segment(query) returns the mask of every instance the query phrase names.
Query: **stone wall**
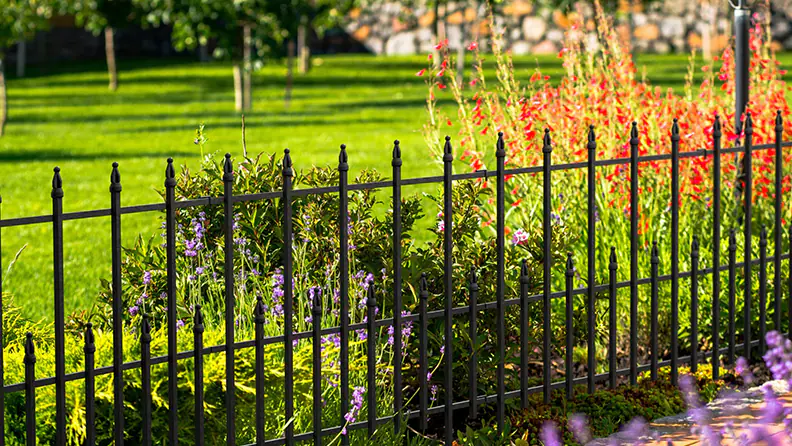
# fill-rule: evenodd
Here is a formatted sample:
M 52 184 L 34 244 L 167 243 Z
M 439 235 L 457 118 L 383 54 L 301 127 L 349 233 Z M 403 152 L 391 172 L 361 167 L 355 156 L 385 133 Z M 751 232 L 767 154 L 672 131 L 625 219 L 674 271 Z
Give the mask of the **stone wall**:
M 711 6 L 705 6 L 698 0 L 661 0 L 646 8 L 639 6 L 626 6 L 611 15 L 619 35 L 625 40 L 629 39 L 636 51 L 661 53 L 676 52 L 687 52 L 693 49 L 701 49 L 709 33 L 710 47 L 716 54 L 729 43 L 732 12 L 725 1 L 719 1 Z M 507 0 L 494 15 L 494 26 L 503 33 L 506 46 L 514 54 L 556 54 L 562 47 L 565 33 L 573 24 L 582 22 L 587 41 L 596 41 L 595 21 L 592 3 L 578 3 L 570 14 L 536 6 L 527 0 Z M 352 11 L 345 27 L 350 36 L 360 42 L 372 53 L 388 55 L 426 53 L 431 51 L 436 41 L 433 31 L 435 16 L 434 9 L 419 6 L 410 11 L 396 2 Z M 492 32 L 486 6 L 469 1 L 448 4 L 440 9 L 440 27 L 452 50 L 473 41 L 483 42 Z M 773 35 L 776 47 L 792 50 L 792 27 L 790 23 L 792 8 L 789 0 L 771 0 Z

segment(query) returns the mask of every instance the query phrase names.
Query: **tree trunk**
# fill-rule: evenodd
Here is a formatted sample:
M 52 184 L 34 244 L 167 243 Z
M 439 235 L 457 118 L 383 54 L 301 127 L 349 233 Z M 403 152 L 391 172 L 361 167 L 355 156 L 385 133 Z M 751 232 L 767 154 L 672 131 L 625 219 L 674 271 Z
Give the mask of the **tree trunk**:
M 210 59 L 208 49 L 208 45 L 206 44 L 201 44 L 199 47 L 198 54 L 199 60 L 201 63 L 205 63 L 209 62 Z
M 460 86 L 464 82 L 465 60 L 465 53 L 466 49 L 465 44 L 467 36 L 467 31 L 469 27 L 464 23 L 461 26 L 461 37 L 457 51 L 456 70 L 457 78 L 457 82 Z
M 242 70 L 242 66 L 238 63 L 233 64 L 234 91 L 235 95 L 235 110 L 239 112 L 243 111 L 243 91 Z
M 304 19 L 298 28 L 297 39 L 298 69 L 299 73 L 306 74 L 311 69 L 311 50 L 308 41 L 309 27 L 307 21 Z
M 109 77 L 109 89 L 112 91 L 116 91 L 118 87 L 118 78 L 114 45 L 114 32 L 112 27 L 105 27 L 105 44 L 106 58 Z
M 8 113 L 7 98 L 7 92 L 5 78 L 4 62 L 3 59 L 0 59 L 0 137 L 3 136 Z
M 22 40 L 17 43 L 17 49 L 16 72 L 17 78 L 22 78 L 25 76 L 26 60 L 26 41 Z
M 252 61 L 252 30 L 250 24 L 245 24 L 243 27 L 243 88 L 244 95 L 243 100 L 243 110 L 251 110 L 252 106 L 252 72 L 253 68 Z
M 289 108 L 291 99 L 293 84 L 293 79 L 295 52 L 295 44 L 294 40 L 289 40 L 287 44 L 287 73 L 284 98 L 285 102 L 285 108 Z
M 702 52 L 704 60 L 708 62 L 712 60 L 712 32 L 715 23 L 717 10 L 708 2 L 706 1 L 701 4 L 702 11 L 703 23 L 704 23 L 702 31 Z
M 435 43 L 439 44 L 441 40 L 440 19 L 440 4 L 441 0 L 434 0 L 434 16 L 433 31 L 435 39 Z M 441 61 L 440 61 L 442 53 L 437 50 L 433 50 L 433 63 L 436 69 L 440 67 Z

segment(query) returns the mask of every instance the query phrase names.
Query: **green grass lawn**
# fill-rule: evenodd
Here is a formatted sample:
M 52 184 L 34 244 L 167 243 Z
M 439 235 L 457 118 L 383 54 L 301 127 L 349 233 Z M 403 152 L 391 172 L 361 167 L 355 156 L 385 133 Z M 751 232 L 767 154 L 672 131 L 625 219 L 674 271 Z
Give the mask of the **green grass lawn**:
M 162 188 L 166 158 L 171 155 L 177 163 L 195 167 L 199 161 L 198 147 L 193 144 L 194 131 L 199 122 L 206 123 L 210 152 L 241 154 L 240 117 L 234 110 L 230 64 L 201 64 L 186 60 L 158 61 L 120 61 L 121 88 L 115 94 L 107 91 L 107 78 L 102 62 L 63 67 L 32 67 L 27 78 L 9 80 L 10 119 L 6 136 L 0 139 L 0 189 L 3 218 L 48 214 L 51 208 L 50 187 L 53 166 L 61 166 L 65 193 L 65 212 L 109 207 L 109 178 L 111 162 L 119 161 L 123 187 L 123 205 L 159 202 L 156 190 Z M 440 173 L 440 165 L 430 161 L 421 130 L 427 116 L 424 109 L 426 86 L 415 73 L 426 66 L 426 56 L 390 58 L 367 56 L 320 57 L 310 75 L 296 76 L 291 106 L 284 106 L 285 66 L 269 65 L 255 75 L 253 110 L 246 114 L 248 151 L 273 153 L 290 147 L 296 168 L 337 163 L 338 145 L 347 143 L 351 169 L 374 168 L 389 174 L 392 140 L 402 140 L 404 178 Z M 4 291 L 13 293 L 28 317 L 52 319 L 52 245 L 50 224 L 4 229 L 2 242 L 4 269 L 23 245 L 28 245 L 9 275 L 4 276 Z M 89 307 L 97 293 L 100 278 L 109 278 L 110 264 L 109 219 L 94 219 L 65 222 L 65 283 L 67 312 Z M 646 56 L 638 58 L 653 83 L 681 91 L 687 69 L 687 56 Z M 124 216 L 123 231 L 125 245 L 140 233 L 148 235 L 158 232 L 156 214 Z M 518 59 L 516 67 L 520 78 L 527 79 L 538 62 L 545 73 L 558 78 L 561 72 L 560 59 L 549 57 Z M 791 55 L 781 58 L 789 65 Z

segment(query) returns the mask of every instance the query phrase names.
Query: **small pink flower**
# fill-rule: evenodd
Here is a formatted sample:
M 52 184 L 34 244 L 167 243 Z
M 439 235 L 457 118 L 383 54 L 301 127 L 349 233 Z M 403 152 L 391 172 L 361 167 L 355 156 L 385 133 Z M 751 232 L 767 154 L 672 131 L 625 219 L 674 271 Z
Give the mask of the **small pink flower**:
M 467 50 L 472 51 L 476 51 L 474 50 L 478 49 L 478 43 L 476 42 L 472 42 L 468 45 Z
M 415 75 L 419 77 L 424 75 L 426 71 L 426 69 L 422 69 L 415 74 Z

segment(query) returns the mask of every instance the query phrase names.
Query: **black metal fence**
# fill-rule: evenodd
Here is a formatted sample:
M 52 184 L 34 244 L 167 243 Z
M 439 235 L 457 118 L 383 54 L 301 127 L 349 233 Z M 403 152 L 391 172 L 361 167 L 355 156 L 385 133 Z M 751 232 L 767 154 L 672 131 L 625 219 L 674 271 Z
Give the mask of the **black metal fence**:
M 195 444 L 204 444 L 204 355 L 226 353 L 226 389 L 235 389 L 235 351 L 254 348 L 256 365 L 256 445 L 293 445 L 297 441 L 312 441 L 317 444 L 343 430 L 367 429 L 371 435 L 379 425 L 393 422 L 397 431 L 405 420 L 419 418 L 417 429 L 427 429 L 427 417 L 444 413 L 445 426 L 454 426 L 454 410 L 465 409 L 475 418 L 480 404 L 495 404 L 498 429 L 504 429 L 506 399 L 520 398 L 524 407 L 530 394 L 541 392 L 548 403 L 552 389 L 563 389 L 571 398 L 574 384 L 586 384 L 590 393 L 601 380 L 615 387 L 618 376 L 627 376 L 634 385 L 640 372 L 648 371 L 656 379 L 659 367 L 670 365 L 672 382 L 677 383 L 679 364 L 688 363 L 693 367 L 710 356 L 715 378 L 719 374 L 720 355 L 726 354 L 726 363 L 733 363 L 739 348 L 748 359 L 753 345 L 762 348 L 767 326 L 767 262 L 774 262 L 774 328 L 781 329 L 782 291 L 781 262 L 791 257 L 782 251 L 782 148 L 792 144 L 782 141 L 783 125 L 780 111 L 775 119 L 775 144 L 753 145 L 751 115 L 747 115 L 743 147 L 722 148 L 720 120 L 714 122 L 712 148 L 680 153 L 680 136 L 676 118 L 672 129 L 670 154 L 639 156 L 639 134 L 633 122 L 629 158 L 597 160 L 594 127 L 588 129 L 588 162 L 552 165 L 550 131 L 544 133 L 542 166 L 505 169 L 505 145 L 501 134 L 496 145 L 497 170 L 452 174 L 453 155 L 449 136 L 445 139 L 443 176 L 401 179 L 401 153 L 397 140 L 393 153 L 391 181 L 348 185 L 348 160 L 344 145 L 340 148 L 338 187 L 292 190 L 292 162 L 287 149 L 283 161 L 283 189 L 279 192 L 233 195 L 234 172 L 229 154 L 224 161 L 224 196 L 178 201 L 174 198 L 176 182 L 172 158 L 167 160 L 164 203 L 122 207 L 119 168 L 114 162 L 110 180 L 110 209 L 63 213 L 63 187 L 58 167 L 52 182 L 52 215 L 0 220 L 0 229 L 51 222 L 53 227 L 55 377 L 36 378 L 34 340 L 29 333 L 25 343 L 25 382 L 6 384 L 0 367 L 0 413 L 4 414 L 3 393 L 25 392 L 27 445 L 36 445 L 36 388 L 55 385 L 56 445 L 66 445 L 66 382 L 85 381 L 87 445 L 96 443 L 95 377 L 112 373 L 114 393 L 114 444 L 124 444 L 123 370 L 142 370 L 142 445 L 152 444 L 151 366 L 168 363 L 169 445 L 178 443 L 177 386 L 177 361 L 195 361 Z M 445 310 L 427 311 L 427 277 L 421 277 L 418 314 L 402 315 L 401 190 L 406 185 L 443 183 L 445 228 L 452 228 L 452 186 L 455 181 L 487 178 L 496 177 L 497 290 L 495 302 L 479 303 L 476 270 L 471 271 L 467 304 L 455 306 L 452 279 L 452 251 L 454 243 L 450 229 L 444 232 Z M 543 174 L 543 238 L 550 241 L 553 229 L 551 217 L 552 172 L 586 168 L 588 180 L 588 286 L 579 289 L 573 286 L 574 267 L 571 253 L 566 262 L 566 290 L 551 290 L 551 261 L 543 262 L 543 293 L 529 296 L 527 270 L 523 262 L 519 299 L 505 299 L 505 175 Z M 595 169 L 602 166 L 629 165 L 631 209 L 639 209 L 638 164 L 653 161 L 671 161 L 671 274 L 659 276 L 657 243 L 651 249 L 651 277 L 638 277 L 638 212 L 630 212 L 630 280 L 617 283 L 615 249 L 611 251 L 608 283 L 596 285 Z M 64 326 L 63 221 L 110 216 L 111 221 L 113 344 L 113 365 L 94 366 L 94 337 L 90 325 L 85 335 L 85 371 L 65 373 Z M 235 340 L 234 310 L 233 229 L 235 203 L 275 199 L 283 201 L 284 335 L 264 337 L 264 310 L 260 303 L 255 310 L 255 340 Z M 225 344 L 204 346 L 201 307 L 196 307 L 194 317 L 194 351 L 177 351 L 176 209 L 222 205 L 224 210 L 225 286 Z M 342 417 L 350 410 L 349 379 L 349 331 L 367 329 L 368 389 L 375 389 L 375 329 L 390 325 L 400 327 L 407 321 L 418 321 L 420 377 L 428 373 L 428 320 L 444 318 L 445 402 L 441 405 L 429 408 L 427 380 L 419 379 L 417 404 L 404 407 L 401 336 L 394 336 L 392 416 L 378 417 L 376 392 L 369 391 L 367 420 L 348 424 Z M 292 199 L 301 195 L 338 193 L 339 197 L 340 271 L 340 327 L 321 328 L 321 300 L 314 303 L 313 331 L 293 333 Z M 167 267 L 167 355 L 151 357 L 149 319 L 144 315 L 140 329 L 140 360 L 123 363 L 121 215 L 153 211 L 165 211 Z M 348 195 L 350 191 L 392 187 L 393 225 L 393 317 L 376 319 L 373 287 L 369 287 L 366 323 L 349 324 Z M 679 272 L 679 160 L 713 154 L 713 247 L 711 268 L 698 268 L 698 240 L 693 241 L 690 271 Z M 478 395 L 478 361 L 476 345 L 471 346 L 467 395 L 453 394 L 453 317 L 467 315 L 470 339 L 477 339 L 479 311 L 496 311 L 498 368 L 496 394 Z M 284 398 L 286 421 L 294 416 L 293 340 L 313 339 L 313 432 L 297 433 L 289 422 L 281 438 L 264 437 L 264 397 Z M 527 338 L 521 336 L 520 390 L 505 390 L 506 307 L 519 306 L 521 334 L 528 333 L 527 310 L 531 302 L 543 302 L 543 385 L 529 386 Z M 767 259 L 767 230 L 761 232 L 759 259 L 752 259 L 752 152 L 775 149 L 775 253 Z M 744 260 L 737 263 L 735 229 L 730 230 L 727 264 L 721 262 L 721 155 L 744 154 Z M 336 426 L 322 426 L 320 336 L 330 334 L 340 335 L 340 375 L 341 415 Z M 566 381 L 551 383 L 551 299 L 566 299 Z M 588 337 L 587 377 L 574 378 L 572 367 L 575 341 L 572 324 L 573 296 L 583 294 L 587 297 Z M 698 316 L 698 279 L 712 274 L 713 312 L 713 336 L 711 352 L 699 353 Z M 630 288 L 629 368 L 617 369 L 616 293 L 619 288 Z M 608 373 L 596 374 L 595 338 L 596 293 L 609 294 Z M 638 286 L 651 285 L 651 359 L 649 364 L 638 364 Z M 264 395 L 264 346 L 281 343 L 284 351 L 284 395 Z M 671 282 L 671 356 L 663 361 L 658 344 L 658 287 L 660 282 Z M 679 357 L 679 280 L 691 278 L 691 356 Z M 760 339 L 751 338 L 752 267 L 758 264 L 760 277 Z M 736 343 L 736 269 L 744 268 L 744 343 Z M 720 340 L 720 273 L 728 270 L 728 339 L 724 348 Z M 235 392 L 226 392 L 227 444 L 235 444 Z M 544 259 L 551 259 L 551 243 L 544 243 Z M 453 442 L 453 429 L 446 428 L 444 442 Z M 792 297 L 786 301 L 792 316 Z M 787 278 L 792 292 L 792 274 Z

